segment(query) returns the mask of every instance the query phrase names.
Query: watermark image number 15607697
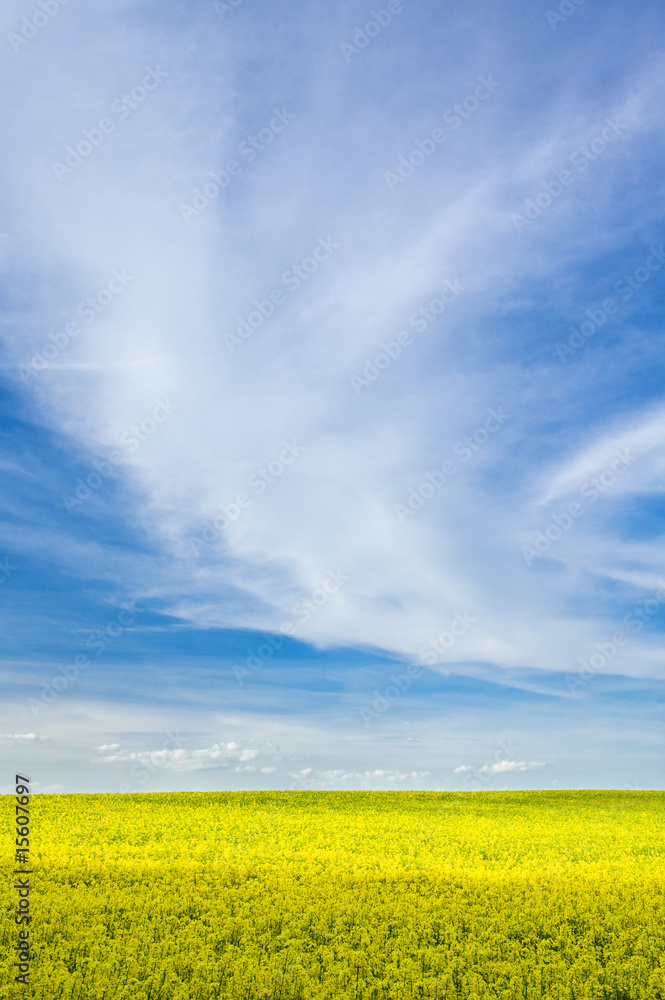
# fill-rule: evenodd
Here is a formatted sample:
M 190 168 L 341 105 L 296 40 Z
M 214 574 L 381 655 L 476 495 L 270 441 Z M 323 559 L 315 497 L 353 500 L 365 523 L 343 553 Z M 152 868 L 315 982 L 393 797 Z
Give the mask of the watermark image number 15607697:
M 33 872 L 30 866 L 30 840 L 29 779 L 16 773 L 16 846 L 13 873 L 15 877 L 14 887 L 18 893 L 18 898 L 15 922 L 19 929 L 16 946 L 18 953 L 18 961 L 14 962 L 14 967 L 18 969 L 14 981 L 29 986 L 30 962 L 31 955 L 29 925 L 31 921 L 30 908 L 30 876 Z

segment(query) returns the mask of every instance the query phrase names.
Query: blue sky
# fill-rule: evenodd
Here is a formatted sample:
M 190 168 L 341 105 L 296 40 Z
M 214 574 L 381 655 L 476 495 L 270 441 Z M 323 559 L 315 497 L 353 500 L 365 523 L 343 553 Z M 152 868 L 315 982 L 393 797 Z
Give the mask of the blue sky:
M 10 0 L 0 13 L 4 93 L 0 241 L 2 344 L 0 360 L 2 683 L 0 738 L 9 792 L 16 766 L 43 792 L 251 788 L 662 788 L 663 780 L 665 505 L 663 125 L 665 15 L 660 4 L 462 0 L 319 4 L 275 0 L 65 3 Z

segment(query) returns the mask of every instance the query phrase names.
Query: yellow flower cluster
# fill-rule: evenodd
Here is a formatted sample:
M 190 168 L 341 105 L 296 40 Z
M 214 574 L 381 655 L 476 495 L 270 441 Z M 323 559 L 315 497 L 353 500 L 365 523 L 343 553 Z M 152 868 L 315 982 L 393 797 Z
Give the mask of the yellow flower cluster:
M 665 792 L 595 791 L 442 793 L 422 792 L 283 792 L 38 796 L 30 800 L 33 830 L 32 963 L 29 986 L 19 988 L 24 1000 L 404 1000 L 427 998 L 434 1000 L 665 1000 Z M 5 955 L 12 955 L 16 936 L 10 855 L 4 867 L 1 939 Z M 18 995 L 12 976 L 5 974 L 0 985 L 0 1000 Z M 10 828 L 14 797 L 0 797 L 5 829 Z

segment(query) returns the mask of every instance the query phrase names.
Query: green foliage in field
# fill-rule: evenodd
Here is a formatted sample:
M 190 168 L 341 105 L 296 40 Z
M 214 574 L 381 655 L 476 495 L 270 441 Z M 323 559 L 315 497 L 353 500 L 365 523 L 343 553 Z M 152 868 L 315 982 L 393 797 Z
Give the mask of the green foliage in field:
M 278 792 L 135 795 L 40 796 L 31 800 L 34 885 L 32 897 L 34 957 L 30 987 L 16 987 L 8 958 L 0 1000 L 21 997 L 51 1000 L 365 1000 L 432 998 L 665 1000 L 665 792 L 582 791 L 493 793 Z M 3 951 L 11 956 L 16 936 L 9 844 L 3 874 Z M 14 799 L 0 798 L 7 830 Z

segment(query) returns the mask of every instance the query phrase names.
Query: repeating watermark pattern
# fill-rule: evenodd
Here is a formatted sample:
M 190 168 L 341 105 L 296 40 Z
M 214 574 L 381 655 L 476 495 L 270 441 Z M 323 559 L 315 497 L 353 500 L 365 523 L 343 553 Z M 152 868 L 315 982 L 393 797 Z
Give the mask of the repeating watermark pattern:
M 352 44 L 344 41 L 340 43 L 340 50 L 348 65 L 352 58 L 368 48 L 372 41 L 386 29 L 392 23 L 393 17 L 403 12 L 404 6 L 401 0 L 387 0 L 386 9 L 372 10 L 368 21 L 362 26 L 356 26 L 352 37 Z
M 51 682 L 43 685 L 40 698 L 27 698 L 27 705 L 36 718 L 58 699 L 78 678 L 83 670 L 87 669 L 93 661 L 85 653 L 78 653 L 71 662 L 58 667 L 59 675 L 52 678 Z M 86 648 L 98 657 L 108 650 L 124 632 L 132 627 L 142 611 L 135 608 L 135 602 L 125 602 L 116 616 L 102 629 L 91 629 L 85 644 Z
M 557 28 L 559 24 L 563 23 L 576 12 L 579 7 L 586 1 L 584 0 L 562 0 L 556 10 L 549 9 L 544 13 L 553 31 Z
M 6 583 L 14 574 L 19 568 L 10 562 L 10 559 L 7 555 L 0 563 L 0 585 Z
M 111 103 L 110 112 L 113 117 L 103 116 L 92 129 L 82 129 L 82 138 L 72 145 L 67 146 L 61 161 L 52 161 L 51 168 L 56 178 L 61 182 L 66 177 L 70 175 L 103 144 L 107 136 L 115 131 L 117 122 L 126 120 L 170 74 L 158 66 L 151 68 L 146 67 L 146 72 L 140 83 L 134 86 L 129 93 L 123 93 Z
M 421 509 L 425 504 L 429 500 L 455 476 L 458 470 L 455 464 L 449 460 L 445 460 L 438 469 L 432 472 L 425 473 L 424 478 L 417 488 L 411 487 L 408 492 L 405 504 L 394 504 L 394 510 L 398 521 L 402 524 L 417 511 Z
M 446 656 L 459 640 L 465 634 L 478 623 L 478 619 L 472 617 L 467 609 L 462 612 L 457 611 L 448 626 L 436 637 L 427 641 L 420 650 L 420 657 L 426 665 L 433 665 L 439 662 L 441 658 Z
M 229 186 L 233 178 L 243 174 L 243 164 L 238 160 L 231 158 L 221 170 L 208 172 L 209 179 L 193 190 L 191 204 L 181 203 L 179 209 L 182 219 L 187 224 L 196 217 Z M 264 151 L 284 129 L 296 120 L 297 116 L 289 113 L 284 109 L 280 110 L 274 108 L 272 117 L 267 125 L 259 130 L 256 135 L 247 136 L 238 146 L 238 155 L 248 163 L 254 162 L 260 152 Z
M 435 471 L 425 473 L 419 486 L 410 488 L 405 503 L 394 505 L 394 512 L 399 522 L 403 524 L 418 511 L 458 473 L 458 467 L 453 460 L 447 459 Z M 481 449 L 505 424 L 511 416 L 500 406 L 498 410 L 490 409 L 484 422 L 470 434 L 456 442 L 452 449 L 453 453 L 465 462 Z
M 327 605 L 331 598 L 340 591 L 350 578 L 338 568 L 334 570 L 328 570 L 325 578 L 319 587 L 315 588 L 308 597 L 301 599 L 294 604 L 291 610 L 292 619 L 282 622 L 277 633 L 266 633 L 262 642 L 255 648 L 247 651 L 248 655 L 243 666 L 233 665 L 233 674 L 241 685 L 246 678 L 254 676 L 273 656 L 275 652 L 283 647 L 286 640 L 295 636 L 296 623 L 304 624 L 314 615 Z
M 14 887 L 17 891 L 18 899 L 15 924 L 20 928 L 16 945 L 18 961 L 13 963 L 17 971 L 15 982 L 25 986 L 29 985 L 31 954 L 31 946 L 29 926 L 32 920 L 30 901 L 30 876 L 35 872 L 31 865 L 30 852 L 31 848 L 30 837 L 30 778 L 15 774 L 16 821 L 15 856 L 13 865 L 15 878 Z
M 509 735 L 499 739 L 493 761 L 485 764 L 478 768 L 472 765 L 463 765 L 454 769 L 454 774 L 464 774 L 463 784 L 466 791 L 479 791 L 487 787 L 492 778 L 501 775 L 539 769 L 547 765 L 543 762 L 516 761 L 516 753 L 520 748 L 512 743 L 512 739 Z
M 419 680 L 423 674 L 423 667 L 417 664 L 410 664 L 403 673 L 390 675 L 389 682 L 382 691 L 375 691 L 373 701 L 359 709 L 361 720 L 367 726 L 387 712 L 394 704 L 407 694 L 415 680 Z M 440 661 L 451 649 L 478 621 L 466 611 L 455 613 L 447 629 L 443 630 L 436 638 L 428 640 L 421 649 L 420 655 L 425 664 L 432 665 Z
M 175 733 L 168 733 L 162 744 L 161 750 L 134 754 L 136 761 L 129 772 L 135 784 L 123 783 L 118 790 L 121 794 L 131 793 L 136 790 L 136 784 L 144 786 L 148 781 L 159 769 L 164 767 L 165 760 L 168 759 L 167 755 L 173 751 L 183 749 L 190 738 L 181 736 L 180 731 L 176 729 Z M 112 747 L 100 747 L 99 750 L 118 749 L 116 745 Z
M 246 1 L 244 0 L 213 0 L 212 6 L 216 13 L 222 20 L 230 13 L 232 13 Z
M 401 156 L 394 171 L 385 171 L 384 176 L 387 185 L 392 192 L 412 176 L 448 139 L 448 135 L 441 127 L 436 127 L 424 139 L 416 140 L 414 147 L 408 154 Z M 454 105 L 443 114 L 443 119 L 454 132 L 481 107 L 482 102 L 487 101 L 500 85 L 490 73 L 489 77 L 479 76 L 477 85 L 472 93 L 467 95 L 461 102 Z
M 580 328 L 570 327 L 570 336 L 566 343 L 557 342 L 556 347 L 557 355 L 562 363 L 566 363 L 567 358 L 587 343 L 588 339 L 596 333 L 598 329 L 602 328 L 610 317 L 618 313 L 619 307 L 613 299 L 609 298 L 603 301 L 601 305 L 585 310 L 586 319 L 581 323 Z
M 624 808 L 635 805 L 635 795 L 628 795 L 621 800 L 617 800 L 617 804 Z M 622 791 L 635 793 L 641 789 L 636 782 L 632 782 L 622 787 Z
M 609 492 L 620 478 L 639 460 L 627 450 L 617 450 L 611 464 L 585 481 L 579 488 L 579 493 L 584 502 L 572 502 L 563 510 L 550 515 L 550 524 L 543 530 L 538 530 L 534 532 L 530 545 L 522 546 L 521 551 L 527 565 L 531 566 L 534 558 L 545 556 L 553 546 L 594 503 Z
M 32 376 L 49 368 L 52 364 L 82 332 L 81 324 L 76 321 L 69 321 L 61 328 L 47 335 L 50 342 L 35 352 L 30 360 L 18 367 L 21 380 L 25 385 Z M 124 267 L 112 271 L 107 283 L 93 294 L 81 301 L 75 308 L 74 312 L 86 325 L 95 321 L 117 297 L 121 295 L 130 283 L 136 279 Z
M 565 343 L 557 342 L 556 347 L 557 355 L 562 363 L 566 363 L 567 359 L 585 345 L 596 332 L 605 325 L 608 318 L 617 314 L 620 307 L 614 299 L 608 298 L 603 301 L 601 305 L 585 311 L 586 318 L 578 328 L 571 327 L 571 335 Z M 626 274 L 614 284 L 614 293 L 619 296 L 624 303 L 628 301 L 649 282 L 653 274 L 661 269 L 665 263 L 665 248 L 662 243 L 658 248 L 652 247 L 651 252 L 642 265 L 636 268 L 632 274 Z
M 108 454 L 108 460 L 92 460 L 96 470 L 88 474 L 85 479 L 79 477 L 70 493 L 62 494 L 62 503 L 70 514 L 81 509 L 83 505 L 104 483 L 106 479 L 115 478 L 115 467 L 126 465 L 128 455 L 134 452 L 162 426 L 180 406 L 167 397 L 164 399 L 157 397 L 151 414 L 137 424 L 133 424 L 120 438 L 120 446 Z
M 233 673 L 237 681 L 241 684 L 248 678 L 253 676 L 273 657 L 274 653 L 282 648 L 286 640 L 293 637 L 295 633 L 295 626 L 293 622 L 288 620 L 281 623 L 277 633 L 265 633 L 263 642 L 253 649 L 249 650 L 244 665 L 233 665 Z
M 596 642 L 593 653 L 577 657 L 580 667 L 576 675 L 566 675 L 566 685 L 569 692 L 574 695 L 579 694 L 579 690 L 595 676 L 606 668 L 622 649 L 627 646 L 638 633 L 653 619 L 660 614 L 665 604 L 665 580 L 661 580 L 653 598 L 648 599 L 634 606 L 623 618 L 624 629 L 616 629 L 610 638 L 603 642 Z
M 217 541 L 230 526 L 235 521 L 253 504 L 253 498 L 248 493 L 240 492 L 226 503 L 219 505 L 220 513 L 205 523 L 200 535 L 191 539 L 191 545 L 195 554 L 199 554 L 203 547 Z M 264 465 L 258 466 L 245 481 L 257 497 L 263 495 L 271 485 L 283 476 L 287 469 L 304 453 L 305 449 L 295 438 L 292 442 L 284 441 L 281 449 L 277 456 Z
M 421 679 L 423 672 L 423 668 L 415 664 L 409 664 L 404 673 L 396 675 L 391 673 L 389 680 L 389 684 L 384 688 L 383 692 L 375 691 L 371 705 L 361 707 L 359 711 L 361 719 L 366 726 L 370 726 L 372 722 L 380 717 L 409 691 L 414 680 Z
M 651 247 L 651 252 L 642 265 L 638 266 L 632 274 L 626 274 L 616 282 L 614 288 L 615 294 L 619 295 L 623 302 L 627 302 L 650 281 L 652 274 L 660 270 L 665 262 L 665 248 L 662 243 L 658 248 Z
M 396 359 L 400 357 L 404 350 L 413 344 L 413 334 L 407 330 L 401 330 L 394 340 L 382 341 L 380 345 L 381 350 L 371 359 L 365 358 L 361 374 L 352 374 L 349 379 L 357 395 L 365 387 L 376 381 L 384 371 L 388 369 Z M 410 316 L 408 322 L 419 333 L 425 332 L 432 323 L 442 315 L 464 290 L 464 286 L 456 279 L 452 280 L 446 279 L 439 295 L 417 308 Z
M 521 213 L 512 213 L 511 220 L 517 233 L 521 233 L 532 226 L 553 203 L 575 182 L 576 178 L 587 171 L 593 162 L 599 159 L 616 140 L 623 137 L 628 128 L 618 117 L 606 118 L 604 127 L 589 143 L 576 149 L 569 157 L 569 161 L 578 173 L 565 169 L 560 171 L 556 179 L 542 181 L 540 186 L 544 189 L 534 196 L 526 199 Z
M 264 300 L 254 300 L 252 310 L 244 317 L 238 317 L 235 332 L 225 332 L 223 338 L 228 350 L 231 354 L 251 337 L 277 309 L 287 301 L 287 294 L 279 286 L 272 289 Z M 293 264 L 282 274 L 281 283 L 289 292 L 294 293 L 318 270 L 322 263 L 328 261 L 335 251 L 340 248 L 340 244 L 333 241 L 331 236 L 319 237 L 311 253 L 298 262 Z
M 295 773 L 289 773 L 288 777 L 291 779 L 288 790 L 291 791 L 303 791 L 308 790 L 310 786 L 307 779 L 312 772 L 312 768 L 307 768 Z
M 24 17 L 18 32 L 9 32 L 8 37 L 9 42 L 16 55 L 22 46 L 27 44 L 39 34 L 56 16 L 60 11 L 61 7 L 67 5 L 71 0 L 39 0 L 38 5 L 39 9 L 29 16 Z

